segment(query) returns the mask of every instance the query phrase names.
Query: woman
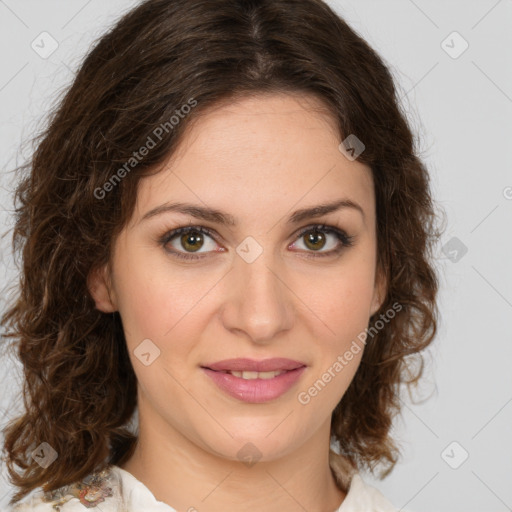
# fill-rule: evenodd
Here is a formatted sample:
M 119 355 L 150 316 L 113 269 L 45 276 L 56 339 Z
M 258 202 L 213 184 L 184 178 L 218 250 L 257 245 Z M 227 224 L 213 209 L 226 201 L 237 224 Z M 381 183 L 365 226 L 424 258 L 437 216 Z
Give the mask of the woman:
M 90 51 L 45 131 L 17 191 L 18 215 L 13 238 L 23 260 L 19 297 L 2 319 L 25 370 L 25 414 L 4 428 L 6 457 L 11 481 L 19 489 L 11 501 L 14 510 L 47 510 L 212 511 L 228 510 L 389 511 L 397 509 L 359 475 L 364 468 L 386 476 L 398 460 L 399 451 L 389 432 L 398 410 L 400 384 L 417 382 L 422 372 L 410 363 L 435 338 L 438 279 L 431 261 L 432 243 L 438 238 L 427 170 L 414 153 L 413 136 L 400 109 L 391 75 L 380 57 L 321 0 L 147 0 L 125 15 Z M 138 418 L 137 432 L 130 431 L 130 421 Z

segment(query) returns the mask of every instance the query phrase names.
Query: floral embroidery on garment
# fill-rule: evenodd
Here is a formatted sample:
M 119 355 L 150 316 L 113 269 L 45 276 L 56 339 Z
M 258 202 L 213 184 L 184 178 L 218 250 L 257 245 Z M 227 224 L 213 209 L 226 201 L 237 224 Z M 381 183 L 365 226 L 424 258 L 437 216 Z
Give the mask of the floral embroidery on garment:
M 104 501 L 106 497 L 112 497 L 113 493 L 110 480 L 109 479 L 110 473 L 109 469 L 105 469 L 100 472 L 94 473 L 86 477 L 80 482 L 64 486 L 56 490 L 45 492 L 43 501 L 48 502 L 53 502 L 53 508 L 58 512 L 60 512 L 60 507 L 74 497 L 78 498 L 83 505 L 87 508 L 91 508 L 95 507 L 100 503 Z

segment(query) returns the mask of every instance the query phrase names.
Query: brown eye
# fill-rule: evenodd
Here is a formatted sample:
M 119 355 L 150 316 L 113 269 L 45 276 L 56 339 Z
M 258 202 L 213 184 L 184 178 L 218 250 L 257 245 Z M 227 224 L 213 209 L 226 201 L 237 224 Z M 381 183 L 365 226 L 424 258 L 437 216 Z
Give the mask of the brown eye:
M 332 256 L 337 254 L 354 244 L 354 236 L 349 236 L 343 231 L 333 226 L 317 225 L 313 226 L 309 226 L 302 230 L 298 235 L 298 240 L 293 245 L 303 241 L 305 248 L 306 257 L 315 257 Z M 329 237 L 332 237 L 333 242 L 330 242 Z M 327 247 L 327 250 L 322 250 Z
M 211 252 L 224 252 L 226 249 L 218 249 L 213 233 L 208 229 L 201 226 L 186 226 L 169 231 L 159 238 L 159 242 L 169 254 L 178 258 L 191 260 L 204 258 Z M 333 256 L 339 253 L 344 249 L 353 245 L 354 236 L 349 236 L 343 231 L 333 226 L 315 225 L 304 228 L 296 237 L 293 247 L 301 242 L 305 245 L 300 252 L 304 252 L 307 257 L 322 257 Z
M 200 227 L 189 226 L 178 228 L 167 233 L 162 236 L 159 241 L 166 251 L 179 258 L 186 259 L 199 259 L 205 257 L 207 252 L 215 252 L 217 246 L 210 231 L 206 228 Z M 208 243 L 211 239 L 210 246 L 208 248 Z M 206 250 L 201 250 L 206 246 Z
M 313 231 L 305 235 L 305 242 L 307 246 L 311 249 L 315 251 L 322 249 L 325 245 L 326 241 L 326 237 L 322 232 Z
M 180 242 L 183 248 L 187 251 L 192 251 L 194 252 L 200 249 L 204 242 L 204 239 L 202 234 L 196 231 L 192 231 L 188 233 L 182 234 L 180 238 Z

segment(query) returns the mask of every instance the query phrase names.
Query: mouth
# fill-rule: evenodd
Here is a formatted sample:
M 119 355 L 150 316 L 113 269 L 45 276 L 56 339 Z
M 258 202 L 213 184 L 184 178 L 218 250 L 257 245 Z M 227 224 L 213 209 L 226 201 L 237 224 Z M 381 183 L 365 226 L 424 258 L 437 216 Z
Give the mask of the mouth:
M 214 371 L 229 372 L 243 372 L 247 373 L 254 372 L 260 373 L 281 372 L 293 370 L 307 365 L 302 362 L 286 358 L 272 358 L 261 360 L 257 360 L 246 358 L 237 358 L 214 362 L 203 365 L 203 368 L 207 368 Z
M 276 358 L 260 361 L 245 359 L 232 359 L 201 366 L 206 375 L 216 384 L 218 388 L 228 395 L 239 400 L 250 403 L 258 403 L 267 402 L 278 398 L 291 389 L 300 378 L 306 367 L 305 363 L 283 358 Z
M 292 370 L 282 370 L 265 372 L 245 371 L 235 371 L 223 370 L 217 372 L 229 374 L 241 379 L 248 380 L 261 379 L 266 380 L 271 379 L 289 371 L 294 371 Z M 214 371 L 217 371 L 207 367 L 205 368 Z

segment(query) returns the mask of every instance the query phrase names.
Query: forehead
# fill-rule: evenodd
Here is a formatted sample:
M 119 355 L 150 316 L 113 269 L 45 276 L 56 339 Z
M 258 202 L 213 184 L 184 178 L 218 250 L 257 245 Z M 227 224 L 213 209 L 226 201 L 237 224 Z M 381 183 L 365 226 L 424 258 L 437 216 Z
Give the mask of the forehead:
M 370 218 L 374 215 L 373 184 L 370 168 L 357 161 L 349 161 L 339 150 L 340 139 L 335 121 L 322 102 L 313 97 L 283 94 L 268 94 L 240 99 L 232 103 L 226 102 L 204 112 L 188 126 L 176 150 L 162 171 L 142 179 L 139 185 L 135 218 L 142 216 L 149 209 L 169 201 L 191 202 L 231 211 L 237 216 L 271 213 L 275 215 L 283 214 L 294 206 L 299 207 L 321 202 L 330 202 L 346 197 L 363 204 Z

